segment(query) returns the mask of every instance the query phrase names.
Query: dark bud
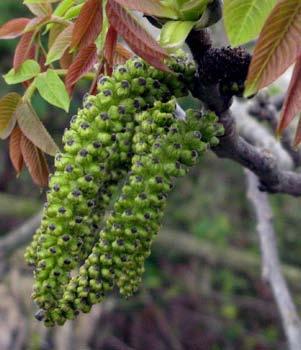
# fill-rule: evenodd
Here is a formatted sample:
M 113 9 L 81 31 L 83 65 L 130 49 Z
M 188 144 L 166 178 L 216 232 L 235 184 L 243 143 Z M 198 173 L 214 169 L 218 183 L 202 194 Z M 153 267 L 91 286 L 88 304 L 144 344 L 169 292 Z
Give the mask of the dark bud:
M 80 149 L 79 155 L 82 157 L 86 157 L 88 155 L 88 151 L 86 149 L 82 149 L 81 151 Z
M 107 96 L 112 96 L 113 94 L 114 93 L 110 90 L 108 89 L 103 91 L 104 96 L 109 97 Z
M 45 311 L 41 309 L 37 311 L 34 316 L 37 320 L 41 322 L 45 317 Z

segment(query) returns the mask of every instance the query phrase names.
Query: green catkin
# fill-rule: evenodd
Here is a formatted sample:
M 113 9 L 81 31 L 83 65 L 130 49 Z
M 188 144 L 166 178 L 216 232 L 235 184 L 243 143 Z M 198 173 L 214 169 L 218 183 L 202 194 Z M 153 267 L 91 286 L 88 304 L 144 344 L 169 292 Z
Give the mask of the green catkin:
M 178 98 L 188 93 L 183 81 L 185 74 L 189 78 L 193 73 L 193 67 L 183 59 L 176 58 L 172 59 L 171 67 L 178 69 L 181 75 L 170 73 L 161 72 L 147 65 L 140 59 L 135 58 L 128 61 L 125 66 L 117 67 L 112 77 L 102 77 L 99 82 L 99 92 L 97 96 L 90 96 L 84 100 L 84 108 L 72 119 L 70 127 L 64 134 L 64 152 L 56 156 L 55 161 L 56 170 L 50 181 L 50 189 L 48 193 L 42 223 L 25 255 L 27 262 L 35 267 L 35 281 L 33 297 L 37 304 L 46 311 L 54 310 L 64 291 L 70 279 L 70 272 L 75 268 L 88 256 L 94 243 L 96 222 L 101 219 L 101 215 L 107 206 L 109 199 L 102 196 L 96 201 L 98 194 L 110 184 L 115 187 L 128 170 L 131 163 L 131 157 L 132 139 L 135 125 L 134 117 L 136 113 L 152 107 L 156 100 L 168 100 L 172 94 Z M 111 176 L 121 169 L 125 171 Z M 104 288 L 111 285 L 110 279 Z
M 217 141 L 217 136 L 221 135 L 221 129 L 216 122 L 216 116 L 212 114 L 200 115 L 191 111 L 187 113 L 187 119 L 182 121 L 175 119 L 175 100 L 165 103 L 156 102 L 154 108 L 136 116 L 137 125 L 133 142 L 133 150 L 134 154 L 128 180 L 123 187 L 119 199 L 115 202 L 112 214 L 108 218 L 104 227 L 100 233 L 100 238 L 92 250 L 92 252 L 80 269 L 79 274 L 71 280 L 61 301 L 59 309 L 52 310 L 49 318 L 45 321 L 51 324 L 51 320 L 60 324 L 64 323 L 66 318 L 73 319 L 79 311 L 88 312 L 93 304 L 100 302 L 106 293 L 113 288 L 114 284 L 118 286 L 122 295 L 129 296 L 138 288 L 144 268 L 144 262 L 150 253 L 151 244 L 159 229 L 168 194 L 172 187 L 173 178 L 185 175 L 191 166 L 196 164 L 201 154 L 207 149 L 208 145 L 215 145 Z

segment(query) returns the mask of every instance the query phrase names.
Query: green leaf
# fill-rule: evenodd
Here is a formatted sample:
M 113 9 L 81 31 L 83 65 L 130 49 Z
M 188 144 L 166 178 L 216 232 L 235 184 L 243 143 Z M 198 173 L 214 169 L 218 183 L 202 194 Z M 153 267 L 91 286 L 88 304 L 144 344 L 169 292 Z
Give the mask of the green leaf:
M 53 14 L 53 15 L 58 16 L 62 16 L 71 8 L 75 1 L 76 0 L 64 0 L 60 2 L 60 3 L 56 8 Z
M 256 38 L 259 34 L 265 21 L 278 0 L 225 0 L 224 9 L 224 18 L 226 30 L 231 44 L 237 46 L 245 43 Z
M 186 1 L 182 1 L 182 3 L 180 6 L 179 11 L 181 15 L 180 18 L 184 20 L 192 21 L 196 21 L 200 19 L 201 16 L 205 10 L 210 0 L 190 0 Z
M 55 106 L 61 108 L 67 112 L 69 111 L 70 100 L 64 84 L 57 74 L 54 70 L 48 70 L 48 71 L 39 75 L 35 80 L 36 86 L 40 94 L 46 101 Z
M 25 101 L 19 104 L 15 112 L 19 126 L 24 135 L 37 147 L 47 154 L 54 156 L 59 150 L 58 146 L 57 146 L 52 138 L 40 120 L 32 106 L 29 102 Z
M 78 16 L 84 4 L 80 4 L 72 7 L 65 13 L 64 18 L 65 19 L 70 20 Z
M 17 69 L 19 70 L 12 69 L 5 75 L 3 77 L 7 84 L 11 85 L 13 84 L 17 84 L 31 79 L 37 76 L 40 72 L 40 67 L 38 63 L 36 61 L 32 60 L 27 60 Z
M 190 32 L 196 23 L 192 21 L 169 21 L 162 27 L 160 35 L 160 42 L 161 46 L 166 48 L 169 49 L 173 49 L 181 47 L 185 41 Z

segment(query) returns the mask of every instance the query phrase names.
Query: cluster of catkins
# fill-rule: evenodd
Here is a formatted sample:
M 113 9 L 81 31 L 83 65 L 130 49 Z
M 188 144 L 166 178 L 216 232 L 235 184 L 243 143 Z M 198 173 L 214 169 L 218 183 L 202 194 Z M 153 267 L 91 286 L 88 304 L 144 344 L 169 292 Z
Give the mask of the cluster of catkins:
M 149 255 L 152 242 L 159 229 L 168 194 L 172 188 L 173 179 L 186 174 L 191 166 L 197 163 L 201 154 L 211 145 L 216 145 L 223 129 L 216 122 L 216 116 L 211 113 L 204 114 L 188 111 L 185 119 L 177 117 L 178 111 L 176 98 L 187 95 L 196 67 L 184 56 L 171 58 L 169 65 L 171 72 L 162 72 L 148 65 L 139 58 L 130 59 L 126 64 L 115 68 L 112 76 L 99 78 L 98 95 L 85 97 L 83 107 L 71 121 L 70 128 L 64 132 L 64 151 L 55 157 L 55 172 L 51 177 L 42 222 L 25 254 L 27 262 L 34 267 L 35 280 L 33 298 L 40 309 L 35 316 L 44 321 L 46 326 L 61 325 L 68 319 L 74 319 L 79 312 L 89 312 L 92 306 L 102 300 L 106 293 L 117 287 L 122 295 L 127 297 L 137 290 L 144 270 L 144 261 Z

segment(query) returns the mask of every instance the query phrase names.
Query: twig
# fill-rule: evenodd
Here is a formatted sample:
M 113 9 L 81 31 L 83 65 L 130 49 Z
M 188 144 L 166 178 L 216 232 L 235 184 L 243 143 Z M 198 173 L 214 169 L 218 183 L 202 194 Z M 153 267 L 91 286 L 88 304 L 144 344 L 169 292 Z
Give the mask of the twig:
M 230 247 L 226 249 L 218 247 L 210 242 L 202 241 L 189 235 L 185 232 L 164 230 L 158 236 L 155 242 L 155 249 L 163 249 L 171 254 L 194 257 L 201 259 L 212 265 L 227 266 L 236 271 L 241 271 L 255 277 L 260 267 L 260 263 L 254 254 L 239 251 Z M 39 226 L 41 218 L 41 213 L 39 213 L 27 221 L 18 228 L 6 234 L 5 238 L 0 240 L 0 260 L 11 254 L 19 248 L 27 244 L 31 239 L 34 232 Z M 301 286 L 299 283 L 301 279 L 301 274 L 300 270 L 292 266 L 286 265 L 283 268 L 284 274 L 293 285 L 296 290 L 300 290 Z
M 287 285 L 282 273 L 276 244 L 276 238 L 272 223 L 273 217 L 267 194 L 259 191 L 258 188 L 259 183 L 257 178 L 254 174 L 247 170 L 246 169 L 246 174 L 248 182 L 248 197 L 254 208 L 258 222 L 257 231 L 259 238 L 262 257 L 263 277 L 270 285 L 281 316 L 282 322 L 288 341 L 290 350 L 300 350 L 301 344 L 301 323 Z
M 28 220 L 24 223 L 18 228 L 8 233 L 5 237 L 0 240 L 0 260 L 10 255 L 14 251 L 21 247 L 28 242 L 31 238 L 34 232 L 40 224 L 42 214 L 40 212 Z
M 223 95 L 220 89 L 219 83 L 208 84 L 206 86 L 201 80 L 196 78 L 195 87 L 193 92 L 194 96 L 200 99 L 207 107 L 215 112 L 218 116 L 225 129 L 225 135 L 220 138 L 220 143 L 214 150 L 216 154 L 220 157 L 231 159 L 254 172 L 260 180 L 261 190 L 272 193 L 285 193 L 294 196 L 301 196 L 301 174 L 296 172 L 283 170 L 279 168 L 277 160 L 271 153 L 266 152 L 262 152 L 239 136 L 237 130 L 235 121 L 230 110 L 232 102 L 231 96 Z M 206 62 L 203 61 L 204 53 L 211 46 L 211 42 L 207 32 L 203 31 L 198 33 L 192 32 L 188 38 L 187 42 L 197 63 L 201 64 L 201 67 L 206 67 Z
M 269 150 L 273 155 L 277 159 L 279 167 L 283 170 L 292 170 L 294 167 L 293 161 L 290 155 L 284 148 L 280 142 L 275 139 L 275 138 L 267 128 L 249 115 L 248 110 L 248 104 L 244 101 L 242 102 L 237 99 L 235 99 L 233 104 L 231 108 L 233 112 L 233 116 L 237 125 L 238 133 L 249 143 L 253 145 L 262 150 Z

